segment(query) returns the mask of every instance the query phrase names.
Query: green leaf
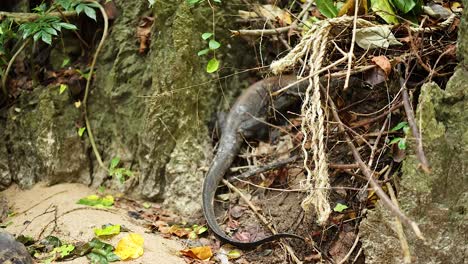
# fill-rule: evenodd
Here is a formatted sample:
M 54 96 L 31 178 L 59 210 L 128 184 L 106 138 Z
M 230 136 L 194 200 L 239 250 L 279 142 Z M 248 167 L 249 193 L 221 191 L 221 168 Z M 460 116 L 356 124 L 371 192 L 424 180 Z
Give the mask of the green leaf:
M 100 264 L 108 264 L 106 263 L 117 261 L 121 259 L 114 253 L 113 254 L 114 247 L 111 245 L 103 242 L 96 238 L 92 238 L 94 239 L 88 243 L 90 248 L 92 248 L 91 253 L 87 254 L 87 258 L 89 259 L 91 263 Z
M 389 2 L 389 0 L 371 0 L 371 9 L 376 12 L 377 15 L 379 16 L 389 24 L 397 24 L 399 23 L 394 10 L 392 6 Z
M 396 126 L 391 129 L 392 132 L 397 131 L 403 128 L 408 126 L 408 124 L 405 120 L 404 122 L 401 122 L 396 125 Z
M 202 1 L 203 0 L 186 0 L 188 4 L 193 5 L 198 3 Z
M 141 205 L 146 209 L 148 209 L 152 207 L 152 205 L 150 203 L 146 202 L 145 202 Z
M 214 39 L 211 39 L 209 42 L 209 47 L 211 50 L 215 50 L 219 48 L 222 45 Z
M 66 29 L 71 30 L 77 30 L 77 27 L 75 25 L 68 23 L 60 22 L 62 23 L 59 23 L 60 26 Z
M 390 145 L 394 144 L 402 140 L 402 138 L 400 137 L 396 137 L 398 138 L 394 138 L 389 142 L 389 146 Z
M 337 16 L 338 14 L 338 9 L 335 7 L 334 2 L 333 0 L 315 0 L 317 7 L 321 14 L 328 18 L 333 18 Z
M 70 61 L 70 58 L 66 57 L 66 59 L 65 57 L 61 65 L 62 68 L 68 65 L 69 65 Z
M 86 129 L 86 127 L 82 127 L 78 129 L 78 133 L 79 137 L 82 137 Z
M 70 244 L 65 244 L 67 245 L 63 245 L 57 248 L 54 248 L 54 251 L 60 254 L 60 257 L 63 258 L 70 255 L 70 254 L 75 248 L 74 246 Z
M 407 148 L 406 143 L 406 138 L 401 138 L 401 139 L 398 143 L 398 148 L 401 150 L 405 150 Z
M 409 133 L 410 127 L 408 126 L 404 126 L 406 127 L 402 127 L 404 128 L 402 129 L 405 135 L 407 135 Z
M 155 4 L 155 0 L 148 0 L 149 4 L 149 8 L 153 8 L 151 7 Z
M 42 31 L 39 32 L 35 34 L 34 33 L 33 39 L 35 42 L 39 40 L 40 39 L 42 35 Z
M 59 94 L 61 94 L 69 87 L 65 84 L 61 84 L 59 88 Z
M 397 8 L 404 14 L 408 13 L 410 11 L 416 6 L 416 2 L 413 0 L 392 0 L 393 5 Z
M 120 225 L 106 225 L 108 226 L 103 226 L 103 228 L 98 228 L 94 229 L 94 232 L 96 236 L 107 236 L 116 235 L 120 233 L 121 227 Z
M 75 11 L 76 11 L 78 15 L 82 12 L 83 12 L 86 5 L 82 3 L 80 4 L 79 4 L 75 7 Z
M 228 252 L 227 257 L 230 259 L 237 259 L 241 257 L 241 252 L 237 250 L 232 250 Z
M 55 0 L 55 3 L 61 6 L 64 10 L 68 11 L 71 8 L 72 4 L 72 0 Z
M 57 33 L 57 29 L 56 31 L 55 29 L 50 27 L 47 27 L 42 30 L 44 31 L 51 35 L 55 35 L 56 37 Z
M 210 59 L 207 65 L 206 70 L 208 73 L 212 73 L 217 71 L 219 67 L 219 61 L 215 58 L 211 58 L 213 59 Z
M 202 35 L 202 39 L 205 40 L 206 40 L 212 36 L 213 36 L 213 33 L 209 32 L 204 33 Z
M 119 164 L 120 160 L 120 158 L 118 157 L 114 157 L 111 161 L 109 169 L 111 170 L 115 169 L 118 164 Z
M 42 31 L 41 40 L 46 43 L 50 45 L 51 45 L 52 41 L 52 35 L 46 32 Z
M 106 197 L 101 197 L 97 195 L 90 195 L 86 197 L 79 200 L 77 203 L 78 204 L 90 206 L 101 207 L 110 207 L 113 205 L 114 201 L 114 200 L 113 196 L 109 195 L 105 196 Z
M 92 19 L 96 21 L 96 11 L 92 8 L 87 5 L 87 6 L 84 7 L 84 11 L 87 16 Z
M 333 211 L 341 213 L 342 212 L 348 208 L 348 206 L 344 204 L 338 203 L 337 203 L 333 210 Z
M 198 56 L 202 56 L 207 54 L 210 50 L 209 47 L 208 49 L 204 49 L 199 51 L 197 54 Z

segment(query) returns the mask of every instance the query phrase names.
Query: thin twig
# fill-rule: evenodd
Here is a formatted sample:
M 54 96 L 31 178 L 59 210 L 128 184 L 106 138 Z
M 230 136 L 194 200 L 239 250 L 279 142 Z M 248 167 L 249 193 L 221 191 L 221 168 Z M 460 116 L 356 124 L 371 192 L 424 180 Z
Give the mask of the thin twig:
M 417 224 L 409 218 L 397 207 L 393 203 L 373 177 L 373 174 L 367 165 L 363 161 L 359 153 L 353 143 L 350 137 L 347 133 L 345 128 L 337 112 L 336 107 L 332 99 L 328 97 L 328 101 L 334 118 L 338 124 L 339 129 L 344 135 L 347 143 L 351 150 L 354 157 L 356 161 L 359 165 L 363 173 L 366 177 L 370 184 L 372 188 L 374 188 L 375 192 L 382 202 L 392 214 L 400 219 L 404 223 L 408 226 L 412 228 L 417 237 L 421 239 L 425 239 L 424 238 Z
M 405 235 L 401 221 L 396 216 L 395 218 L 395 222 L 396 232 L 400 241 L 401 249 L 402 247 L 403 257 L 404 263 L 411 263 L 411 254 L 409 249 L 409 245 Z M 397 207 L 399 207 L 398 201 L 395 194 L 393 187 L 388 181 L 386 185 L 389 194 L 392 201 L 395 205 Z M 388 180 L 388 176 L 391 170 L 388 170 L 386 174 L 384 180 Z
M 8 12 L 0 11 L 0 21 L 4 20 L 6 18 L 10 19 L 16 22 L 21 23 L 37 20 L 39 18 L 40 18 L 41 14 L 33 13 Z M 47 13 L 47 16 L 57 17 L 61 17 L 62 15 L 66 17 L 73 17 L 78 15 L 75 11 L 66 11 L 64 12 L 53 12 Z
M 288 27 L 284 27 L 269 29 L 264 29 L 244 30 L 230 30 L 231 33 L 235 36 L 261 36 L 276 35 L 288 32 L 293 29 L 294 29 L 298 28 L 295 26 L 286 26 Z
M 250 177 L 259 173 L 261 173 L 282 167 L 297 160 L 298 156 L 294 156 L 289 158 L 280 160 L 263 166 L 257 167 L 253 169 L 236 176 L 227 177 L 230 182 L 234 179 L 244 179 Z
M 370 123 L 372 123 L 383 118 L 387 117 L 389 113 L 390 113 L 398 109 L 403 106 L 403 102 L 398 102 L 391 107 L 385 112 L 375 117 L 367 119 L 362 120 L 352 125 L 351 128 L 355 129 L 356 128 L 364 126 Z
M 354 48 L 356 36 L 357 22 L 358 13 L 359 5 L 359 0 L 355 0 L 355 6 L 353 22 L 352 38 L 349 52 L 347 58 L 348 58 L 347 73 L 343 90 L 347 91 L 346 90 L 348 89 L 349 81 L 351 74 L 352 63 L 354 54 Z
M 103 17 L 104 23 L 103 35 L 102 36 L 99 44 L 94 55 L 90 68 L 89 76 L 86 83 L 85 92 L 83 102 L 83 109 L 86 126 L 87 131 L 88 135 L 92 148 L 97 160 L 100 167 L 107 171 L 108 171 L 107 167 L 103 163 L 101 156 L 97 148 L 94 137 L 92 131 L 87 110 L 87 101 L 93 73 L 94 69 L 99 53 L 103 46 L 106 38 L 108 34 L 108 18 L 106 13 L 104 9 L 98 2 L 94 1 L 89 1 L 90 3 L 94 3 L 98 5 Z
M 260 209 L 251 203 L 251 202 L 239 189 L 234 186 L 228 181 L 224 179 L 223 178 L 223 183 L 230 189 L 238 194 L 251 209 L 257 217 L 273 234 L 277 234 L 277 232 L 270 222 L 260 213 Z M 291 247 L 285 242 L 281 241 L 280 243 L 285 247 L 288 252 L 295 263 L 302 263 L 295 254 L 295 253 Z
M 16 58 L 22 51 L 30 41 L 30 39 L 29 39 L 25 41 L 21 46 L 15 53 L 9 61 L 8 65 L 2 77 L 2 81 L 1 86 L 2 84 L 2 90 L 6 99 L 8 99 L 8 90 L 6 86 L 7 78 L 12 65 L 16 59 Z
M 53 194 L 38 202 L 26 209 L 22 211 L 17 213 L 16 215 L 19 215 L 24 214 L 33 208 L 34 208 L 40 204 L 50 199 L 59 194 L 65 193 L 69 191 L 65 190 L 63 191 L 61 191 Z
M 381 128 L 375 141 L 373 147 L 372 147 L 370 156 L 368 164 L 369 167 L 373 167 L 372 166 L 376 151 L 377 150 L 380 139 L 384 132 L 387 125 L 388 119 L 385 119 L 384 123 Z M 365 136 L 364 134 L 363 137 Z
M 358 244 L 360 238 L 359 235 L 357 235 L 355 240 L 351 248 L 345 256 L 345 257 L 338 262 L 338 264 L 342 264 L 346 262 L 348 260 L 352 253 L 355 249 Z M 358 2 L 357 0 L 355 1 Z
M 414 113 L 411 106 L 407 89 L 405 84 L 403 82 L 402 93 L 403 103 L 409 125 L 411 129 L 413 137 L 415 138 L 416 144 L 416 150 L 417 156 L 420 162 L 419 166 L 420 166 L 422 170 L 426 173 L 430 173 L 431 171 L 428 161 L 423 150 L 423 146 L 421 137 L 414 117 Z

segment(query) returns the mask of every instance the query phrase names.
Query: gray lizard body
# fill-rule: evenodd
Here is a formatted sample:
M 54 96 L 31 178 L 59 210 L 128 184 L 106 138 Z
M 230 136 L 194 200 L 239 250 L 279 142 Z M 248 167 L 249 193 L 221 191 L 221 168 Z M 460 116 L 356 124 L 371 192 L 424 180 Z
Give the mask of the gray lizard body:
M 208 226 L 221 241 L 242 248 L 252 248 L 264 243 L 286 237 L 300 239 L 304 239 L 301 237 L 293 234 L 283 233 L 275 234 L 260 240 L 251 242 L 243 242 L 235 240 L 227 236 L 217 223 L 214 208 L 214 198 L 217 187 L 235 159 L 239 152 L 245 138 L 249 138 L 254 134 L 260 123 L 259 119 L 265 116 L 267 112 L 269 102 L 271 102 L 270 93 L 297 81 L 295 76 L 290 75 L 286 76 L 278 76 L 265 79 L 258 82 L 252 85 L 240 95 L 232 107 L 225 121 L 225 123 L 218 146 L 219 146 L 210 168 L 204 180 L 202 196 L 204 215 Z M 304 81 L 289 89 L 296 95 L 304 92 L 310 82 Z M 278 101 L 282 108 L 297 101 L 297 95 L 295 99 L 283 97 Z M 339 84 L 332 84 L 337 87 Z

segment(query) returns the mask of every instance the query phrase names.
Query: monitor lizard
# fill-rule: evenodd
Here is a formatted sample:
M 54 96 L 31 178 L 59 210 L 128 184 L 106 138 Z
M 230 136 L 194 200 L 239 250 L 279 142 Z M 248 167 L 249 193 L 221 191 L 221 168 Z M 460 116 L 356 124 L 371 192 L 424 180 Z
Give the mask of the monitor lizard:
M 222 129 L 217 152 L 208 171 L 204 180 L 202 193 L 203 211 L 208 226 L 212 231 L 222 242 L 230 244 L 242 249 L 253 248 L 264 243 L 276 240 L 280 238 L 292 238 L 304 240 L 303 238 L 297 235 L 286 233 L 278 233 L 256 241 L 248 242 L 238 241 L 227 236 L 217 222 L 214 210 L 214 200 L 216 189 L 238 154 L 245 138 L 249 138 L 253 136 L 261 123 L 260 119 L 266 115 L 268 110 L 268 105 L 271 101 L 270 93 L 274 92 L 284 87 L 297 81 L 296 76 L 290 75 L 267 78 L 257 82 L 247 88 L 235 102 L 226 118 L 224 127 Z M 297 101 L 298 95 L 304 93 L 309 83 L 308 81 L 304 81 L 297 84 L 289 89 L 289 95 L 281 96 L 277 99 L 280 109 Z M 330 90 L 343 86 L 344 80 L 334 79 L 330 79 Z M 357 78 L 351 77 L 351 86 L 357 81 L 364 82 Z M 322 77 L 320 82 L 324 85 L 329 81 L 326 77 Z M 294 99 L 290 97 L 293 95 Z

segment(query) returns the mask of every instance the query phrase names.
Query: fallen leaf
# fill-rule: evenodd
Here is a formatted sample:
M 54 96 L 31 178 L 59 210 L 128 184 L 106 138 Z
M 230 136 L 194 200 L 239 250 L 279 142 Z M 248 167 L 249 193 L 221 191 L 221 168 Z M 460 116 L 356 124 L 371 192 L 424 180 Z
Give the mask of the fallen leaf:
M 341 213 L 342 212 L 348 208 L 348 206 L 344 204 L 338 203 L 337 203 L 333 210 L 333 211 Z
M 290 25 L 292 22 L 291 15 L 287 12 L 277 6 L 273 5 L 259 5 L 254 7 L 254 10 L 263 17 L 268 20 L 276 21 L 277 19 L 281 24 Z
M 135 259 L 141 256 L 144 252 L 143 247 L 144 241 L 143 237 L 139 234 L 135 233 L 132 233 L 124 237 L 119 241 L 115 250 L 114 253 L 118 256 L 123 260 L 131 259 Z
M 360 47 L 366 50 L 371 49 L 382 48 L 386 49 L 390 46 L 395 45 L 402 45 L 395 37 L 389 28 L 385 26 L 374 26 L 372 27 L 362 28 L 356 30 L 356 44 Z
M 151 38 L 151 27 L 154 21 L 154 19 L 155 18 L 146 16 L 141 19 L 137 29 L 137 36 L 139 40 L 140 44 L 139 51 L 140 54 L 144 54 L 148 48 L 149 43 Z
M 107 236 L 116 235 L 120 233 L 121 227 L 120 225 L 107 225 L 102 228 L 98 228 L 94 229 L 94 233 L 99 237 L 100 236 Z
M 344 259 L 347 254 L 352 246 L 356 238 L 356 234 L 353 233 L 355 232 L 340 232 L 338 239 L 333 243 L 329 251 L 330 254 L 335 261 L 338 262 L 343 259 Z
M 373 62 L 385 72 L 386 77 L 388 77 L 391 72 L 392 68 L 391 64 L 389 60 L 386 56 L 382 55 L 380 56 L 379 56 L 372 58 L 372 62 Z
M 185 250 L 182 250 L 180 251 L 182 255 L 195 259 L 206 261 L 210 259 L 213 255 L 212 250 L 211 252 L 211 247 L 207 246 L 202 246 L 204 247 L 196 247 Z

